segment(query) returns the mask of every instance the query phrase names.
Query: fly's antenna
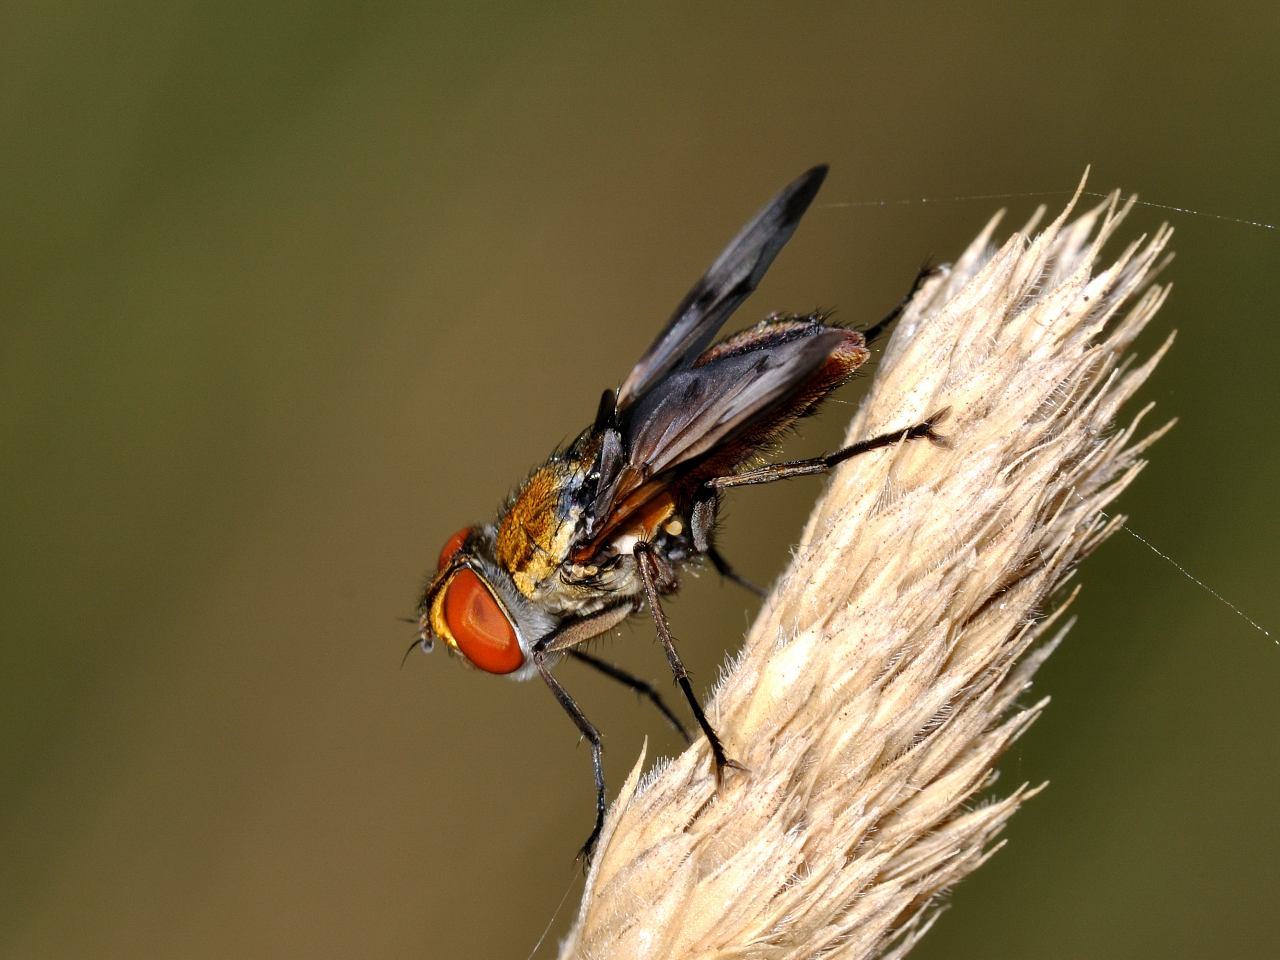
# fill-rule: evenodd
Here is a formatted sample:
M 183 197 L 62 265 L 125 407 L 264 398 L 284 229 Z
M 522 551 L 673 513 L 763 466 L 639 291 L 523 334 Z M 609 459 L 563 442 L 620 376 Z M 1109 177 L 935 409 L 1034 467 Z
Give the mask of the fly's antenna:
M 433 645 L 429 639 L 424 635 L 418 635 L 405 651 L 400 662 L 400 669 L 403 669 L 408 657 L 415 648 L 421 647 L 424 653 L 429 653 L 433 650 Z M 416 626 L 420 626 L 420 620 L 407 617 L 398 617 L 397 619 L 403 622 Z

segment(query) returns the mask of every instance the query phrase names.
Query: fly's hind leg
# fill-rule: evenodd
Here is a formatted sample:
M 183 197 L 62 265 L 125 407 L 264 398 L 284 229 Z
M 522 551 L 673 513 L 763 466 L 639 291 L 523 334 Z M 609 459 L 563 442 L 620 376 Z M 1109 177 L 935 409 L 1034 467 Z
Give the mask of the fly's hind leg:
M 718 574 L 763 599 L 766 595 L 766 591 L 738 573 L 716 547 L 712 539 L 712 534 L 719 505 L 719 499 L 714 490 L 706 490 L 704 495 L 694 503 L 690 517 L 690 533 L 695 549 L 700 553 L 708 557 Z
M 908 292 L 896 306 L 878 322 L 862 332 L 866 342 L 870 344 L 880 336 L 890 326 L 898 320 L 927 280 L 941 273 L 943 269 L 932 265 L 927 260 L 919 269 Z
M 715 491 L 732 487 L 773 482 L 793 477 L 826 473 L 841 463 L 858 455 L 905 441 L 924 438 L 939 446 L 946 446 L 946 440 L 933 429 L 946 418 L 949 410 L 944 408 L 926 420 L 905 429 L 882 434 L 853 444 L 820 457 L 776 463 L 728 476 L 707 480 L 707 486 Z

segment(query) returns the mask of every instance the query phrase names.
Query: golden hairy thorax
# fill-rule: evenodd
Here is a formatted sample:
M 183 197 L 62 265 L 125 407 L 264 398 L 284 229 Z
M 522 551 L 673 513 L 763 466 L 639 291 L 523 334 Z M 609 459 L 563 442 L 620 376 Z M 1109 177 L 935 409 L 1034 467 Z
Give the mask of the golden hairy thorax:
M 567 556 L 576 523 L 576 515 L 562 513 L 561 498 L 566 474 L 572 469 L 564 462 L 548 463 L 533 473 L 518 492 L 499 523 L 496 541 L 496 557 L 500 565 L 510 573 L 518 589 L 531 598 L 536 594 L 538 586 L 558 569 Z
M 517 492 L 499 522 L 496 540 L 496 560 L 509 573 L 518 590 L 529 598 L 550 600 L 561 593 L 560 573 L 566 573 L 570 581 L 597 574 L 596 556 L 630 551 L 633 542 L 651 540 L 660 530 L 678 534 L 684 525 L 676 517 L 681 512 L 676 491 L 661 485 L 638 490 L 615 510 L 613 522 L 577 555 L 571 555 L 580 509 L 575 507 L 565 510 L 562 498 L 567 473 L 574 471 L 571 465 L 560 461 L 537 469 Z

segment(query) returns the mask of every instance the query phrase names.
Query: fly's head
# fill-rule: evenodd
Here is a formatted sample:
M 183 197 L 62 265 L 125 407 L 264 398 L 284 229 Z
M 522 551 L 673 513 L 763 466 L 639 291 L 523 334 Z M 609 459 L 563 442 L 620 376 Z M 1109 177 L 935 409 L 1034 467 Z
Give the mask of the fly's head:
M 416 612 L 422 646 L 429 650 L 436 639 L 444 643 L 451 652 L 460 656 L 466 663 L 488 673 L 513 675 L 519 679 L 537 670 L 530 659 L 532 645 L 555 626 L 554 620 L 520 594 L 510 575 L 496 559 L 497 530 L 493 525 L 463 528 L 448 539 L 440 553 L 437 569 L 424 591 Z

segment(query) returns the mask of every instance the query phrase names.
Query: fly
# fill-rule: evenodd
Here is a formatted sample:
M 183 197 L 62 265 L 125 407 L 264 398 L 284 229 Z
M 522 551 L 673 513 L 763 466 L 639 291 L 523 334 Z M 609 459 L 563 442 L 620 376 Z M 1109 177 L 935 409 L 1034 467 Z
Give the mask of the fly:
M 551 670 L 558 659 L 568 655 L 647 696 L 689 742 L 687 731 L 652 686 L 580 648 L 647 607 L 674 677 L 710 749 L 718 783 L 726 767 L 743 769 L 729 757 L 694 693 L 661 602 L 676 590 L 683 567 L 707 560 L 721 575 L 753 590 L 716 549 L 713 533 L 725 489 L 823 473 L 861 453 L 920 437 L 942 442 L 934 430 L 942 414 L 815 458 L 754 466 L 787 430 L 854 375 L 870 356 L 866 346 L 894 320 L 930 271 L 922 271 L 907 298 L 882 321 L 861 332 L 834 325 L 822 314 L 776 315 L 713 344 L 720 327 L 756 287 L 814 199 L 828 170 L 818 165 L 791 183 L 747 224 L 677 306 L 674 315 L 617 389 L 604 391 L 593 424 L 541 465 L 512 493 L 492 523 L 462 528 L 447 541 L 416 609 L 419 641 L 428 651 L 436 638 L 479 670 L 520 679 L 540 677 L 590 745 L 596 792 L 596 818 L 581 855 L 590 858 L 607 809 L 600 735 Z

